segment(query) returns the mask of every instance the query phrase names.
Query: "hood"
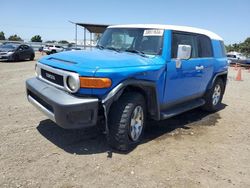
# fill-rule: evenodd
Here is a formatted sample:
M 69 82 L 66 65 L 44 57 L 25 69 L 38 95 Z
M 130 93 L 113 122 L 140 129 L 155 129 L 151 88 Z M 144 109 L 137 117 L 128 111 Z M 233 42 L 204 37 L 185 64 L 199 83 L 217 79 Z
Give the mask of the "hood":
M 41 62 L 49 65 L 63 68 L 65 64 L 67 66 L 71 65 L 75 65 L 75 67 L 87 69 L 93 69 L 118 68 L 142 66 L 146 66 L 150 64 L 148 63 L 152 63 L 151 57 L 143 57 L 137 54 L 133 54 L 128 52 L 118 52 L 110 50 L 104 50 L 94 49 L 92 50 L 70 51 L 63 52 L 51 55 L 45 57 L 40 60 Z
M 16 49 L 10 48 L 1 48 L 0 46 L 0 52 L 5 52 L 14 51 Z

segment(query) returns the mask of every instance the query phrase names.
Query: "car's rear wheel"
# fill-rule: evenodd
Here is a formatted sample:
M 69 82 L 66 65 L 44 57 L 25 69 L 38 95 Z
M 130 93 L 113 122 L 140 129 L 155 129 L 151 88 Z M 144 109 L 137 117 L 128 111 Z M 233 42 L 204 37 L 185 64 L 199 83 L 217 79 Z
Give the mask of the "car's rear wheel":
M 145 102 L 144 98 L 141 94 L 134 92 L 130 92 L 122 95 L 120 99 L 113 104 L 108 117 L 109 129 L 110 130 L 108 140 L 110 145 L 114 148 L 118 150 L 125 151 L 129 150 L 135 147 L 140 141 L 143 135 L 145 124 L 146 115 L 145 108 Z
M 52 54 L 56 53 L 56 50 L 52 50 L 51 53 Z
M 32 62 L 34 59 L 35 55 L 33 54 L 31 54 L 30 59 Z
M 219 78 L 217 79 L 216 79 L 211 89 L 207 90 L 206 94 L 204 96 L 205 101 L 205 105 L 203 107 L 204 110 L 209 111 L 215 111 L 219 109 L 221 105 L 221 102 L 223 97 L 225 86 L 223 81 L 221 81 L 223 80 Z

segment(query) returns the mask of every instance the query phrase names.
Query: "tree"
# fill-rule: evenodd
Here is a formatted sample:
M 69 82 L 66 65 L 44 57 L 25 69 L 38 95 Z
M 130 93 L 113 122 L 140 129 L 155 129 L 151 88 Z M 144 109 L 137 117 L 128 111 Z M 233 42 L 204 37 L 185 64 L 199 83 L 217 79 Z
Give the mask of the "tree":
M 42 42 L 41 36 L 40 35 L 36 35 L 31 38 L 31 42 Z
M 19 36 L 15 34 L 16 35 L 11 35 L 8 39 L 8 40 L 13 41 L 23 41 L 20 36 Z
M 69 44 L 69 42 L 65 40 L 61 40 L 57 43 L 65 44 Z
M 74 46 L 76 44 L 74 43 L 69 43 L 68 46 L 69 48 Z
M 0 34 L 0 40 L 5 40 L 5 35 L 3 31 L 1 31 Z
M 246 55 L 247 56 L 249 56 L 250 54 L 250 37 L 248 37 L 245 41 L 241 43 L 237 43 L 231 44 L 227 46 L 226 47 L 226 48 L 228 52 L 233 51 L 240 52 Z
M 51 40 L 49 40 L 44 43 L 56 43 L 56 41 L 54 40 L 49 41 Z
M 250 37 L 248 37 L 241 45 L 241 52 L 245 54 L 250 55 Z

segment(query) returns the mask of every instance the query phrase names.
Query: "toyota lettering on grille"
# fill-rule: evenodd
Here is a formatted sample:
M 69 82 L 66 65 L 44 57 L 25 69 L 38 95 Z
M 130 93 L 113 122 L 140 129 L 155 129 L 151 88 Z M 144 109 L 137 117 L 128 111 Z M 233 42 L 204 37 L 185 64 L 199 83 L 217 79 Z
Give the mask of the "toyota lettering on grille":
M 56 80 L 55 76 L 48 73 L 45 73 L 46 77 L 53 80 Z

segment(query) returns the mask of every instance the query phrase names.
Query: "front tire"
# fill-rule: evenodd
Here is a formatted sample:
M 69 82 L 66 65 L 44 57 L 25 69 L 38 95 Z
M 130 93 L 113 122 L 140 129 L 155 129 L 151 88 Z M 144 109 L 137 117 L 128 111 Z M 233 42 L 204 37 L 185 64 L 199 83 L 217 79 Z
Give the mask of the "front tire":
M 204 96 L 205 101 L 205 105 L 203 107 L 204 110 L 211 112 L 216 111 L 220 108 L 225 88 L 224 81 L 223 83 L 222 79 L 218 78 L 219 79 L 216 79 L 211 89 L 208 90 Z
M 17 62 L 21 61 L 20 60 L 20 58 L 18 54 L 14 54 L 12 60 L 12 61 Z
M 145 101 L 144 97 L 140 94 L 135 92 L 129 92 L 122 95 L 118 101 L 114 102 L 111 108 L 108 118 L 109 130 L 110 130 L 108 140 L 109 144 L 115 149 L 122 151 L 127 151 L 135 147 L 140 141 L 143 135 L 145 124 L 146 114 Z

